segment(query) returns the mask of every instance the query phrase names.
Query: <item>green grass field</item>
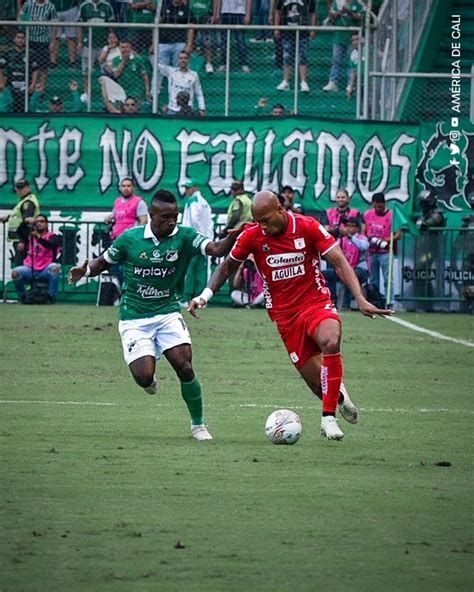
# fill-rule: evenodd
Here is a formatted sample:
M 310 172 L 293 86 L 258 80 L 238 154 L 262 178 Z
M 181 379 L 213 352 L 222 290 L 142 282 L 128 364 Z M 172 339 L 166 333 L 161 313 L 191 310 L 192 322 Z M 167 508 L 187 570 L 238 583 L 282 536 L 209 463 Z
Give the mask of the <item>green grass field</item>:
M 346 385 L 363 412 L 360 426 L 343 425 L 345 440 L 332 443 L 319 438 L 320 406 L 296 374 L 265 312 L 216 308 L 203 311 L 201 321 L 188 320 L 194 340 L 194 365 L 204 387 L 207 423 L 216 440 L 207 443 L 190 440 L 187 411 L 181 400 L 178 384 L 165 360 L 158 365 L 159 395 L 147 397 L 132 382 L 122 358 L 116 323 L 117 309 L 80 306 L 28 307 L 0 305 L 1 358 L 0 591 L 109 591 L 218 592 L 294 590 L 303 591 L 464 591 L 473 590 L 473 543 L 472 348 L 422 335 L 385 320 L 369 320 L 354 312 L 343 315 Z M 267 441 L 263 427 L 269 412 L 282 406 L 296 409 L 304 423 L 304 434 L 296 446 L 274 446 Z M 466 339 L 472 336 L 473 318 L 459 315 L 401 315 L 405 319 L 451 336 Z

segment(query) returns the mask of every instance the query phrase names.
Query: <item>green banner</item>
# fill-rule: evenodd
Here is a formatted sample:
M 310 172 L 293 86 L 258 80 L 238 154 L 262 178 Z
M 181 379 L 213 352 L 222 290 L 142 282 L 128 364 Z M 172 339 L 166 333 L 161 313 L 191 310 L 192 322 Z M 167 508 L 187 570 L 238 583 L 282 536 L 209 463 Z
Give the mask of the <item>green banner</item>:
M 182 184 L 190 178 L 196 179 L 213 209 L 227 209 L 232 179 L 243 179 L 247 191 L 252 192 L 262 189 L 277 191 L 282 185 L 290 185 L 297 191 L 297 198 L 308 212 L 333 207 L 337 190 L 345 186 L 353 196 L 352 206 L 366 210 L 375 192 L 383 191 L 388 201 L 402 205 L 405 213 L 412 213 L 414 194 L 427 183 L 436 186 L 436 181 L 420 169 L 431 160 L 423 152 L 426 139 L 441 131 L 433 125 L 425 130 L 419 125 L 382 123 L 317 121 L 305 118 L 243 120 L 239 119 L 185 120 L 146 117 L 128 118 L 120 116 L 42 116 L 3 116 L 0 125 L 0 208 L 10 208 L 16 201 L 12 187 L 15 178 L 27 177 L 38 194 L 43 208 L 70 212 L 88 209 L 109 210 L 116 196 L 119 178 L 130 175 L 136 180 L 137 193 L 148 199 L 157 188 L 166 188 L 182 196 Z M 446 208 L 461 209 L 463 187 L 458 182 L 459 198 L 456 202 L 446 200 Z

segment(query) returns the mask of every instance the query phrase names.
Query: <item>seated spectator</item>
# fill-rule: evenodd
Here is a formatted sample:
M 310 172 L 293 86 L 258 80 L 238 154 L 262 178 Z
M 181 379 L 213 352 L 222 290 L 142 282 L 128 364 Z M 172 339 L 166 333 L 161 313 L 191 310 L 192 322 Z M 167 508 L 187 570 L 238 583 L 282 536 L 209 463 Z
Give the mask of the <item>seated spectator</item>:
M 120 57 L 115 57 L 112 61 L 112 73 L 115 79 L 124 90 L 126 95 L 136 97 L 142 101 L 145 100 L 149 102 L 151 98 L 150 91 L 150 81 L 142 58 L 133 52 L 131 42 L 127 40 L 120 42 Z
M 329 76 L 329 82 L 323 87 L 323 91 L 330 92 L 338 92 L 338 84 L 343 74 L 343 69 L 344 65 L 347 60 L 348 51 L 351 46 L 351 32 L 342 31 L 333 32 L 334 38 L 332 48 L 332 64 Z M 330 9 L 328 14 L 327 23 L 334 26 L 345 27 L 360 26 L 364 16 L 364 7 L 359 0 L 332 0 L 332 4 L 328 2 Z
M 153 24 L 155 20 L 157 5 L 157 1 L 143 0 L 131 0 L 128 5 L 128 22 L 139 24 Z M 147 55 L 149 49 L 152 44 L 152 29 L 136 29 L 132 31 L 132 43 L 137 52 Z
M 39 81 L 45 89 L 47 87 L 48 71 L 50 64 L 50 55 L 49 50 L 52 37 L 52 28 L 43 25 L 30 27 L 29 32 L 29 49 L 30 55 L 34 56 L 38 64 L 39 72 Z M 21 19 L 27 21 L 33 22 L 50 21 L 52 22 L 57 21 L 57 13 L 54 5 L 48 0 L 26 0 L 21 10 Z
M 198 112 L 201 117 L 205 116 L 205 101 L 198 74 L 194 71 L 188 69 L 189 57 L 187 53 L 183 51 L 179 55 L 179 67 L 177 68 L 165 65 L 159 63 L 158 68 L 160 73 L 168 78 L 168 87 L 169 103 L 167 107 L 168 114 L 172 113 L 177 114 L 180 110 L 177 101 L 177 96 L 180 91 L 186 91 L 189 95 L 189 107 L 193 108 L 195 96 L 198 104 Z
M 340 241 L 341 247 L 349 263 L 353 269 L 362 287 L 365 288 L 368 276 L 368 268 L 366 260 L 366 253 L 369 247 L 369 242 L 367 237 L 361 233 L 361 225 L 359 217 L 349 217 L 346 222 L 344 235 L 340 237 Z M 326 279 L 332 296 L 335 303 L 339 305 L 339 298 L 337 294 L 336 282 L 340 281 L 336 274 L 334 268 L 330 267 L 323 273 Z M 340 285 L 343 290 L 341 309 L 350 309 L 351 293 L 347 286 L 341 282 Z
M 13 112 L 25 112 L 25 95 L 27 92 L 31 95 L 34 91 L 38 80 L 39 67 L 34 55 L 30 54 L 28 78 L 28 90 L 26 87 L 27 78 L 25 65 L 26 61 L 26 37 L 24 31 L 19 31 L 15 34 L 14 41 L 14 47 L 4 56 L 0 58 L 0 87 L 6 88 L 7 84 L 10 89 L 13 101 Z
M 77 50 L 77 27 L 63 26 L 65 27 L 53 27 L 52 34 L 53 39 L 50 50 L 51 67 L 55 68 L 58 64 L 58 56 L 61 37 L 65 37 L 67 41 L 68 59 L 69 69 L 75 70 L 76 66 Z M 77 0 L 52 0 L 57 12 L 57 17 L 59 22 L 73 22 L 77 21 L 78 11 L 78 4 Z
M 263 280 L 255 265 L 253 255 L 251 255 L 239 267 L 233 279 L 232 290 L 230 295 L 234 305 L 244 307 L 250 308 L 264 304 L 264 287 Z
M 110 31 L 105 28 L 94 28 L 91 33 L 92 38 L 91 43 L 91 64 L 88 63 L 89 57 L 89 28 L 78 27 L 77 32 L 77 50 L 82 54 L 82 71 L 84 79 L 84 95 L 89 96 L 88 79 L 87 75 L 89 67 L 92 69 L 101 52 L 101 48 L 106 44 L 107 36 Z M 105 0 L 88 0 L 80 5 L 77 21 L 84 23 L 88 22 L 99 23 L 111 23 L 115 21 L 115 15 L 111 5 Z
M 112 74 L 112 63 L 114 59 L 121 56 L 119 45 L 120 41 L 118 36 L 115 32 L 111 31 L 107 37 L 107 45 L 104 46 L 98 58 L 99 63 L 103 71 Z
M 123 101 L 114 101 L 110 99 L 108 89 L 108 78 L 104 76 L 99 79 L 103 101 L 107 112 L 114 114 L 124 114 L 128 115 L 137 114 L 140 112 L 140 103 L 135 97 L 125 97 Z
M 198 112 L 193 109 L 189 104 L 190 100 L 190 96 L 189 92 L 185 91 L 179 91 L 176 98 L 177 105 L 179 109 L 177 112 L 165 110 L 163 115 L 167 117 L 190 118 L 194 118 L 199 117 Z
M 57 257 L 60 252 L 60 238 L 48 230 L 48 218 L 41 214 L 36 217 L 34 226 L 30 233 L 27 255 L 22 265 L 14 268 L 12 271 L 12 277 L 20 299 L 24 298 L 26 291 L 26 282 L 30 283 L 35 280 L 46 279 L 49 285 L 48 292 L 51 302 L 55 301 L 58 292 L 59 284 L 59 276 L 60 266 L 56 261 Z
M 69 89 L 71 92 L 71 102 L 67 109 L 64 108 L 63 100 L 60 96 L 56 95 L 50 97 L 48 102 L 46 105 L 44 89 L 38 84 L 30 99 L 29 110 L 32 113 L 61 113 L 65 112 L 76 113 L 83 111 L 85 109 L 85 105 L 81 100 L 78 84 L 76 81 L 72 81 L 69 85 Z
M 282 117 L 290 114 L 286 112 L 285 106 L 279 103 L 272 106 L 270 113 L 266 112 L 268 105 L 268 99 L 265 97 L 261 97 L 258 102 L 255 108 L 256 110 L 256 115 L 259 116 L 271 115 L 273 117 Z

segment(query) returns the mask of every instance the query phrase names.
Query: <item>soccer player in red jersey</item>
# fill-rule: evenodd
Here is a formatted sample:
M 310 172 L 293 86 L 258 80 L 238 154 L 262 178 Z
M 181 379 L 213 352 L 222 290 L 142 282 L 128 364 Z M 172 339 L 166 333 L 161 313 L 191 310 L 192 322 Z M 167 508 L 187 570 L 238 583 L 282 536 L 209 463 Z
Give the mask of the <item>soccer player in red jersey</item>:
M 246 226 L 230 253 L 210 278 L 207 288 L 190 302 L 188 310 L 195 317 L 197 308 L 203 308 L 212 296 L 249 255 L 253 254 L 256 265 L 264 280 L 265 304 L 270 317 L 277 327 L 291 360 L 314 394 L 322 398 L 321 435 L 329 439 L 340 440 L 344 437 L 335 417 L 337 405 L 342 413 L 345 406 L 350 413 L 352 406 L 352 418 L 342 415 L 354 424 L 357 420 L 357 410 L 350 400 L 342 384 L 343 368 L 340 349 L 341 335 L 341 320 L 332 302 L 319 266 L 321 255 L 328 261 L 351 291 L 362 314 L 373 318 L 378 315 L 391 315 L 392 311 L 375 307 L 364 298 L 357 278 L 336 241 L 320 223 L 313 218 L 285 211 L 276 195 L 268 191 L 261 191 L 255 195 L 252 205 L 254 223 Z

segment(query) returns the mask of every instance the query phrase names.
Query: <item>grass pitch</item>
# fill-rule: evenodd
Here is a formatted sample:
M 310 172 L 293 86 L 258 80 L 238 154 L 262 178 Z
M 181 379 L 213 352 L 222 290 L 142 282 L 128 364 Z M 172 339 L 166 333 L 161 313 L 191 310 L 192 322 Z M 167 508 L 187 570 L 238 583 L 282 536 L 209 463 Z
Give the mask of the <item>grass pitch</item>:
M 26 307 L 6 304 L 0 307 L 1 358 L 0 591 L 114 591 L 213 592 L 294 590 L 303 591 L 461 591 L 473 589 L 472 482 L 472 348 L 433 339 L 383 320 L 371 321 L 356 313 L 343 314 L 346 384 L 362 411 L 362 424 L 353 427 L 343 422 L 344 442 L 328 442 L 319 438 L 320 402 L 314 399 L 295 372 L 265 312 L 212 308 L 203 312 L 200 322 L 188 319 L 194 341 L 194 365 L 204 389 L 206 420 L 216 440 L 202 443 L 190 440 L 187 412 L 180 396 L 178 383 L 166 361 L 158 363 L 159 395 L 146 397 L 134 384 L 122 359 L 114 309 L 79 306 Z M 270 411 L 284 406 L 297 410 L 305 424 L 302 438 L 296 446 L 274 446 L 266 440 L 263 426 Z M 464 340 L 472 336 L 472 317 L 405 314 L 407 320 Z

